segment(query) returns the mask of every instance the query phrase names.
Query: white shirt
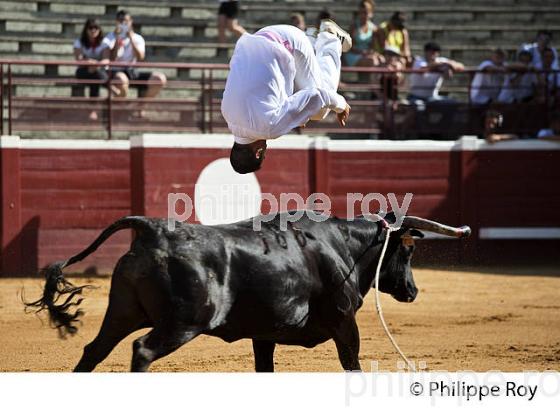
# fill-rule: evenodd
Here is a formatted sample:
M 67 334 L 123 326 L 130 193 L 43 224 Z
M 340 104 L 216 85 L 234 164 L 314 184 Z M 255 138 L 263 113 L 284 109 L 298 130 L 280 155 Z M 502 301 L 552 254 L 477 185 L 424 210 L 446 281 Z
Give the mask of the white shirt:
M 541 54 L 538 49 L 538 43 L 529 43 L 527 44 L 523 44 L 521 48 L 523 50 L 529 51 L 532 55 L 532 65 L 538 69 L 542 69 L 543 65 L 542 61 Z M 559 69 L 558 53 L 555 47 L 549 47 L 552 49 L 554 56 L 554 61 L 552 65 L 552 69 Z
M 437 98 L 443 82 L 443 73 L 428 71 L 424 73 L 414 73 L 410 75 L 410 89 L 409 93 L 415 96 L 425 98 Z M 414 70 L 427 68 L 429 65 L 424 57 L 416 56 L 412 68 Z M 450 60 L 444 57 L 438 57 L 435 61 L 436 64 L 446 63 Z
M 534 95 L 536 87 L 538 83 L 537 75 L 531 72 L 521 73 L 513 73 L 505 76 L 505 79 L 501 90 L 497 98 L 499 102 L 508 103 L 519 102 Z
M 505 80 L 505 73 L 487 73 L 477 72 L 474 77 L 471 86 L 471 102 L 477 104 L 485 104 L 491 101 L 497 101 L 499 95 L 503 84 Z M 478 66 L 478 70 L 481 71 L 489 67 L 498 67 L 490 60 L 485 60 Z
M 127 35 L 124 39 L 122 44 L 117 53 L 115 61 L 126 62 L 136 62 L 136 58 L 134 52 L 131 42 L 131 37 L 130 39 Z M 145 41 L 142 36 L 136 33 L 132 33 L 132 40 L 141 53 L 145 54 Z M 114 48 L 117 37 L 114 32 L 110 32 L 110 33 L 106 35 L 101 44 L 110 49 Z
M 294 57 L 285 47 L 262 36 L 245 33 L 237 42 L 231 62 L 222 101 L 221 111 L 237 143 L 247 144 L 260 139 L 273 139 L 288 133 L 293 129 L 306 123 L 324 107 L 339 112 L 345 111 L 346 100 L 336 92 L 322 88 L 306 88 L 294 93 L 295 65 Z
M 79 38 L 74 41 L 73 48 L 81 50 L 82 55 L 88 59 L 101 60 L 103 51 L 107 46 L 102 42 L 96 47 L 91 47 L 87 48 L 82 44 Z

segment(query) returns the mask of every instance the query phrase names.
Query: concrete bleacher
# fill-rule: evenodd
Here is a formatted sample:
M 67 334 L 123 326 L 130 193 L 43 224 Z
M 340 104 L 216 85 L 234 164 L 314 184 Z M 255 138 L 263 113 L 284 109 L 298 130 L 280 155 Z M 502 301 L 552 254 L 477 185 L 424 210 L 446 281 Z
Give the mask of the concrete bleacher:
M 106 33 L 113 29 L 115 12 L 121 7 L 126 8 L 133 14 L 136 28 L 146 39 L 148 62 L 181 62 L 226 63 L 233 49 L 233 42 L 224 45 L 217 43 L 216 11 L 219 2 L 198 0 L 162 0 L 157 2 L 146 0 L 70 0 L 0 1 L 0 58 L 24 60 L 51 60 L 72 59 L 72 41 L 78 36 L 87 17 L 97 17 Z M 503 47 L 512 58 L 520 43 L 531 41 L 538 29 L 547 28 L 560 40 L 560 3 L 556 0 L 495 0 L 490 3 L 485 0 L 472 0 L 468 2 L 457 0 L 400 0 L 396 1 L 378 0 L 374 22 L 379 23 L 397 9 L 407 13 L 413 53 L 420 54 L 424 43 L 429 40 L 437 40 L 444 49 L 444 54 L 474 67 L 496 46 Z M 318 11 L 326 7 L 332 11 L 341 25 L 347 27 L 351 24 L 356 7 L 357 0 L 340 0 L 335 2 L 320 0 L 242 0 L 240 20 L 251 32 L 266 24 L 286 23 L 292 10 L 305 12 L 308 23 L 312 23 Z M 42 76 L 72 76 L 75 68 L 71 66 L 13 66 L 13 73 Z M 192 80 L 200 77 L 200 70 L 162 69 L 170 79 Z M 38 87 L 18 86 L 20 91 L 34 95 L 46 95 L 47 91 Z M 185 95 L 181 90 L 164 90 L 163 96 L 173 98 Z M 56 94 L 67 95 L 69 87 L 57 87 Z M 228 49 L 228 53 L 218 53 L 219 47 Z M 226 72 L 217 72 L 218 78 L 223 78 Z

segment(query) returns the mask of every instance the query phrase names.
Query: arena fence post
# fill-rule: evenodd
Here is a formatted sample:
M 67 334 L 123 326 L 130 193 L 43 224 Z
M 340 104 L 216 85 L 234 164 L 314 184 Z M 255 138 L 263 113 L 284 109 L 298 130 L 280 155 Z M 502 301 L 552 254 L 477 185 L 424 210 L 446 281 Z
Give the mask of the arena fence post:
M 472 235 L 460 248 L 460 263 L 474 264 L 478 263 L 478 248 L 479 226 L 477 211 L 477 183 L 476 179 L 478 170 L 477 137 L 473 136 L 465 136 L 460 139 L 459 164 L 459 181 L 456 182 L 460 188 L 459 192 L 460 220 L 468 223 L 472 230 Z
M 1 263 L 0 273 L 4 276 L 8 275 L 12 276 L 21 274 L 22 258 L 22 254 L 21 243 L 22 239 L 21 232 L 21 191 L 20 168 L 20 139 L 16 136 L 0 136 L 0 192 L 1 196 L 0 209 Z
M 209 111 L 209 133 L 213 133 L 213 70 L 209 69 L 208 91 Z
M 3 64 L 0 64 L 0 135 L 4 135 L 4 78 L 3 74 L 4 68 Z
M 11 68 L 11 64 L 8 64 L 8 135 L 12 135 L 12 81 Z
M 202 133 L 206 133 L 206 102 L 205 104 L 206 96 L 206 81 L 205 74 L 206 70 L 202 68 L 201 73 L 201 80 L 200 78 L 201 90 L 202 90 L 200 99 L 201 101 L 201 119 L 200 128 Z
M 107 82 L 108 95 L 107 100 L 107 133 L 108 139 L 112 139 L 112 99 L 111 76 L 109 75 Z

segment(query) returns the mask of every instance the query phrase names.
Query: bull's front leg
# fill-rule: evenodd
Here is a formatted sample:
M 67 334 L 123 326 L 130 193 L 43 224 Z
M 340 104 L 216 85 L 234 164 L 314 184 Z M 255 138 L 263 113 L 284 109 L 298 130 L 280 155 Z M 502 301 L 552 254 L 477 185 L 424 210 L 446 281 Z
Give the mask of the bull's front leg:
M 360 340 L 358 327 L 353 315 L 342 320 L 338 325 L 333 328 L 333 338 L 335 342 L 340 362 L 344 370 L 349 371 L 360 371 L 361 367 L 358 359 L 360 346 Z
M 273 359 L 275 347 L 275 343 L 266 341 L 262 341 L 253 339 L 253 348 L 255 360 L 255 368 L 256 372 L 274 372 L 274 361 Z

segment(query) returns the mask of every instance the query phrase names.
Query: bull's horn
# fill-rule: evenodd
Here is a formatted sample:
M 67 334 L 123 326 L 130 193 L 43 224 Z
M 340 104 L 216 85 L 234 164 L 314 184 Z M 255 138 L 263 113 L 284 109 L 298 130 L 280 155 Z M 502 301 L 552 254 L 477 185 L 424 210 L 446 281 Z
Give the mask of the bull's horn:
M 437 222 L 422 218 L 411 216 L 405 216 L 401 226 L 405 228 L 414 228 L 420 230 L 432 232 L 448 236 L 451 236 L 461 238 L 470 236 L 471 232 L 471 228 L 465 225 L 457 228 L 442 224 Z

